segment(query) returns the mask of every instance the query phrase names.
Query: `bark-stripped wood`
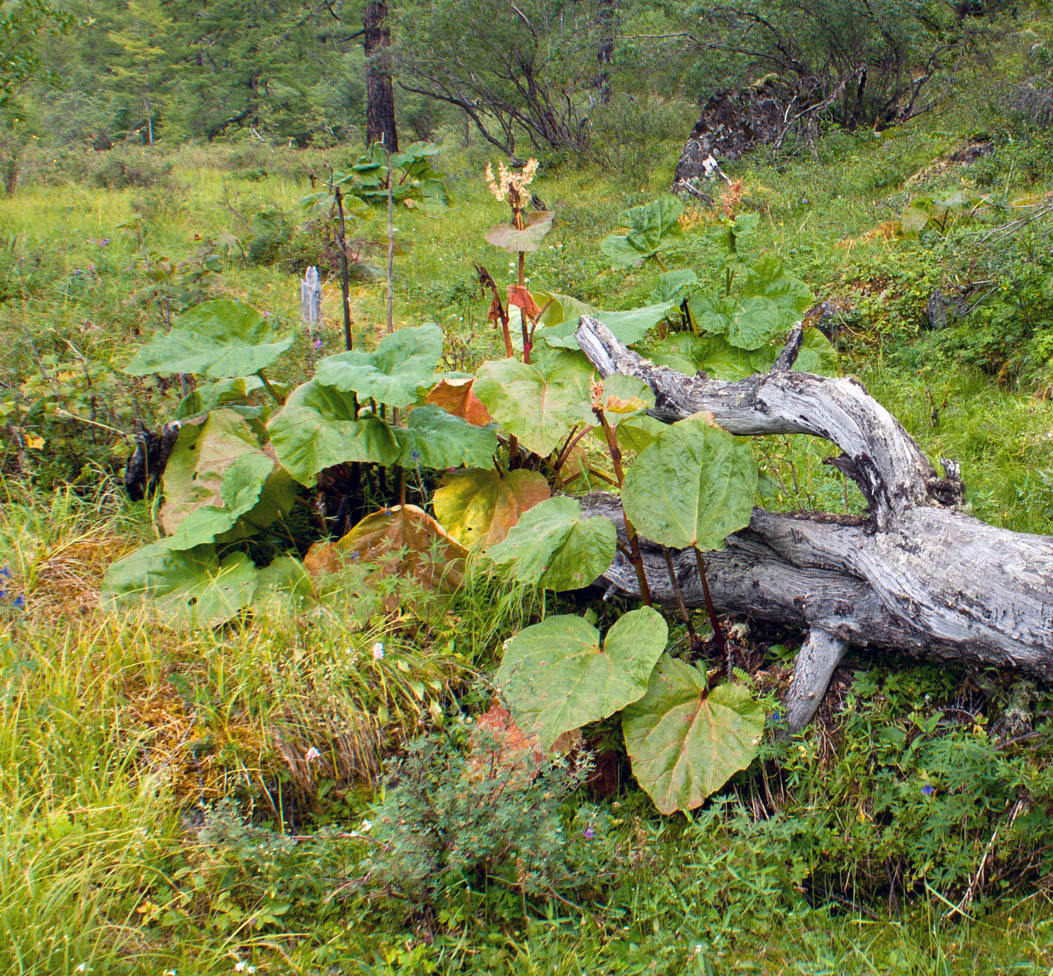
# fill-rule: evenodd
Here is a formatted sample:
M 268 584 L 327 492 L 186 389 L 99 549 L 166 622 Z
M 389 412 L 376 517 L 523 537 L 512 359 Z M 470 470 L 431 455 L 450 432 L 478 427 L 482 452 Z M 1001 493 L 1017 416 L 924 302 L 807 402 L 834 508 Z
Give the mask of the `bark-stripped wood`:
M 622 372 L 645 379 L 657 395 L 654 415 L 668 423 L 707 410 L 724 429 L 739 435 L 802 433 L 825 438 L 843 452 L 829 461 L 858 484 L 870 508 L 865 519 L 817 513 L 777 514 L 756 508 L 747 528 L 729 537 L 723 550 L 705 555 L 712 596 L 718 608 L 807 629 L 810 635 L 798 659 L 787 703 L 792 728 L 800 728 L 812 718 L 834 667 L 847 646 L 896 649 L 920 657 L 971 665 L 1015 668 L 1048 681 L 1053 680 L 1053 538 L 1007 531 L 983 523 L 960 511 L 964 490 L 955 465 L 945 461 L 946 477 L 940 477 L 904 428 L 853 379 L 822 377 L 790 370 L 801 340 L 798 326 L 771 372 L 728 383 L 657 367 L 622 345 L 601 322 L 584 316 L 576 338 L 601 376 Z M 646 573 L 655 600 L 672 605 L 676 600 L 663 551 L 641 539 Z M 674 553 L 673 563 L 687 605 L 703 606 L 702 587 L 692 553 Z M 620 594 L 639 594 L 634 568 L 619 556 L 600 580 Z M 624 533 L 617 499 L 599 492 L 584 499 L 586 512 L 611 518 Z

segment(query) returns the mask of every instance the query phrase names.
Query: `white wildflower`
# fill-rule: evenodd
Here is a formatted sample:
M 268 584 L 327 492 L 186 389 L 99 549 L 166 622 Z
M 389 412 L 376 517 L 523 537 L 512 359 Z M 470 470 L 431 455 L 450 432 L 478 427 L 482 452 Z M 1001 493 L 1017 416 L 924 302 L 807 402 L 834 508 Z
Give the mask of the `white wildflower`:
M 519 173 L 505 167 L 502 162 L 498 161 L 498 177 L 495 178 L 491 164 L 487 164 L 485 172 L 490 191 L 498 201 L 504 202 L 509 199 L 509 190 L 514 191 L 517 199 L 523 196 L 525 190 L 532 182 L 539 166 L 538 160 L 531 158 L 523 167 Z
M 316 747 L 312 746 L 307 751 L 305 755 L 305 760 L 309 763 L 322 758 L 322 754 Z
M 377 642 L 373 645 L 372 654 L 374 660 L 381 660 L 385 657 L 384 644 L 381 642 Z

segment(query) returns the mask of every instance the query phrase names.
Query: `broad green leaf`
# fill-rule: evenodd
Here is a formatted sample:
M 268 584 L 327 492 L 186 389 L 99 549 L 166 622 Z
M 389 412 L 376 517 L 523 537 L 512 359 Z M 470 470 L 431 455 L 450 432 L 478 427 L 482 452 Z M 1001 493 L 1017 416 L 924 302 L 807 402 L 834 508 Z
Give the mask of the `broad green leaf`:
M 280 336 L 274 324 L 250 306 L 229 300 L 215 300 L 198 305 L 179 316 L 168 334 L 156 337 L 136 354 L 124 371 L 131 375 L 198 373 L 215 379 L 246 376 L 257 372 L 273 363 L 293 343 L 294 335 Z
M 434 404 L 427 404 L 411 410 L 405 428 L 393 428 L 400 448 L 399 464 L 408 468 L 418 467 L 440 469 L 463 466 L 484 466 L 491 464 L 497 449 L 497 438 L 492 425 L 484 428 L 474 425 L 459 417 L 453 416 Z
M 708 296 L 695 296 L 690 302 L 691 311 L 700 329 L 708 333 L 725 337 L 730 344 L 740 349 L 755 350 L 767 344 L 776 336 L 785 335 L 796 321 L 796 317 L 776 301 L 762 296 L 745 298 L 733 297 L 716 301 Z
M 692 269 L 679 269 L 663 273 L 660 277 L 656 286 L 649 297 L 650 302 L 657 304 L 661 303 L 682 301 L 688 290 L 694 287 L 698 282 L 697 274 Z
M 727 333 L 729 316 L 734 307 L 734 301 L 730 298 L 721 298 L 709 293 L 697 293 L 688 299 L 690 311 L 699 329 L 706 333 L 723 336 Z
M 243 416 L 252 417 L 259 416 L 262 412 L 262 408 L 247 405 L 249 395 L 264 385 L 257 375 L 223 380 L 201 386 L 187 394 L 180 402 L 176 409 L 175 415 L 176 419 L 186 419 L 202 415 L 219 407 L 226 406 L 236 410 Z
M 683 236 L 678 222 L 683 210 L 683 202 L 673 195 L 666 195 L 648 204 L 628 209 L 619 218 L 619 225 L 629 228 L 626 235 L 610 235 L 601 242 L 600 248 L 616 268 L 641 264 L 643 260 L 652 257 L 674 238 Z
M 353 350 L 325 358 L 317 366 L 315 382 L 346 393 L 354 392 L 362 400 L 372 399 L 394 407 L 403 407 L 413 403 L 434 384 L 434 372 L 442 353 L 443 335 L 439 325 L 428 324 L 417 328 L 402 329 L 384 337 L 373 352 Z
M 646 351 L 647 358 L 655 364 L 668 367 L 689 376 L 693 376 L 699 368 L 699 364 L 705 356 L 708 338 L 697 336 L 692 332 L 674 332 L 653 342 Z
M 739 215 L 732 221 L 727 221 L 717 237 L 729 255 L 738 255 L 749 249 L 752 245 L 760 224 L 760 215 L 755 213 L 744 213 Z
M 523 363 L 513 358 L 486 362 L 479 369 L 474 387 L 475 393 L 506 432 L 517 437 L 526 448 L 544 458 L 559 446 L 575 425 L 591 425 L 594 421 L 589 401 L 590 365 L 579 355 L 561 353 L 544 366 Z
M 487 231 L 485 238 L 488 243 L 510 252 L 531 252 L 536 251 L 552 226 L 555 215 L 553 211 L 541 211 L 530 214 L 525 220 L 522 231 L 511 224 L 504 223 L 493 226 Z
M 236 553 L 220 563 L 213 546 L 205 545 L 189 550 L 173 550 L 168 539 L 162 539 L 113 564 L 104 577 L 102 596 L 105 602 L 116 607 L 130 607 L 150 602 L 170 625 L 181 627 L 213 627 L 229 621 L 251 603 L 257 584 L 257 569 L 245 553 Z
M 750 350 L 760 349 L 777 336 L 784 335 L 794 323 L 793 315 L 788 318 L 785 310 L 780 304 L 764 296 L 754 296 L 740 299 L 728 316 L 726 337 L 730 344 L 741 349 Z
M 258 503 L 240 518 L 235 530 L 245 530 L 243 535 L 250 535 L 257 529 L 269 527 L 278 519 L 288 514 L 296 504 L 299 492 L 299 485 L 284 467 L 276 462 L 264 485 Z M 268 444 L 263 452 L 270 457 L 274 457 L 273 447 Z M 225 541 L 231 537 L 227 536 L 217 541 Z
M 620 424 L 618 428 L 618 442 L 620 447 L 638 454 L 656 440 L 658 436 L 666 430 L 668 425 L 646 414 L 631 417 Z
M 736 347 L 720 336 L 708 336 L 699 348 L 699 357 L 697 368 L 712 377 L 729 381 L 741 379 L 759 372 L 767 371 L 775 361 L 778 350 L 769 345 L 756 350 L 750 351 Z
M 256 497 L 275 462 L 262 453 L 261 428 L 229 408 L 220 408 L 211 412 L 202 424 L 185 424 L 181 429 L 164 473 L 163 484 L 165 501 L 160 518 L 166 532 L 173 533 L 189 514 L 206 506 L 227 507 L 223 485 L 228 469 L 243 457 L 254 455 L 263 459 L 244 471 L 258 479 Z M 228 485 L 227 494 L 236 489 Z M 238 488 L 244 487 L 244 482 L 238 481 Z
M 256 507 L 265 483 L 275 468 L 274 460 L 260 451 L 241 455 L 224 472 L 220 486 L 222 505 L 204 505 L 195 509 L 180 521 L 169 540 L 171 549 L 187 550 L 212 541 L 233 529 L 238 519 Z
M 769 299 L 782 309 L 787 318 L 785 331 L 789 332 L 792 327 L 814 303 L 815 297 L 812 291 L 805 283 L 786 272 L 783 264 L 777 257 L 767 256 L 751 264 L 741 288 L 742 298 L 761 297 Z
M 592 306 L 572 296 L 553 292 L 535 292 L 535 300 L 544 310 L 542 317 L 543 326 L 555 326 L 568 321 L 576 322 L 582 314 L 593 314 Z
M 598 311 L 591 314 L 608 327 L 611 331 L 623 344 L 630 345 L 640 341 L 646 334 L 673 311 L 680 304 L 675 300 L 622 311 Z
M 793 368 L 796 370 L 823 375 L 837 376 L 838 372 L 838 355 L 836 349 L 829 340 L 817 327 L 805 328 L 802 344 Z
M 689 376 L 701 371 L 712 377 L 727 381 L 738 380 L 770 369 L 782 347 L 783 336 L 776 337 L 777 341 L 752 351 L 738 348 L 730 344 L 723 336 L 711 335 L 698 337 L 689 332 L 679 332 L 654 342 L 647 351 L 647 357 L 656 364 L 669 367 Z M 808 328 L 804 334 L 804 338 L 795 369 L 829 375 L 837 375 L 837 352 L 818 329 Z
M 696 294 L 689 299 L 690 310 L 700 330 L 725 338 L 732 346 L 749 351 L 757 350 L 786 335 L 814 301 L 814 295 L 803 282 L 786 273 L 780 260 L 774 257 L 767 257 L 742 267 L 741 287 L 732 295 L 719 298 L 711 294 Z
M 492 468 L 488 470 L 455 471 L 447 475 L 433 497 L 434 510 L 437 518 L 450 535 L 467 548 L 486 548 L 502 541 L 527 510 L 550 497 L 550 489 L 544 476 L 539 473 L 521 469 L 512 471 L 505 477 Z
M 673 301 L 638 308 L 619 311 L 591 310 L 583 312 L 600 321 L 624 344 L 629 345 L 637 343 L 653 328 L 677 308 L 679 302 Z M 576 349 L 580 347 L 575 336 L 579 323 L 580 316 L 570 321 L 566 321 L 558 325 L 539 329 L 536 335 L 550 345 L 559 348 Z
M 695 415 L 670 426 L 638 456 L 626 475 L 621 496 L 626 514 L 641 535 L 659 544 L 678 548 L 696 546 L 704 550 L 722 549 L 727 535 L 749 524 L 757 482 L 757 469 L 748 445 L 712 424 L 709 415 Z
M 646 696 L 625 708 L 622 718 L 623 734 L 635 777 L 663 815 L 694 809 L 729 780 L 734 773 L 747 767 L 756 756 L 765 718 L 763 706 L 741 685 L 723 684 L 709 692 L 703 671 L 667 655 L 662 657 L 653 671 Z
M 679 221 L 684 209 L 683 200 L 671 194 L 666 194 L 649 203 L 631 208 L 623 212 L 619 219 L 620 224 L 630 229 L 629 238 L 639 247 L 657 250 L 669 236 L 682 237 Z
M 627 235 L 610 235 L 600 243 L 600 251 L 607 257 L 613 268 L 624 268 L 642 265 L 645 258 L 652 255 L 648 253 L 643 253 L 630 242 Z
M 578 500 L 560 495 L 531 507 L 511 529 L 505 539 L 488 550 L 488 555 L 498 566 L 507 568 L 518 581 L 556 590 L 576 589 L 589 585 L 609 567 L 615 555 L 617 536 L 613 523 L 604 517 L 583 517 Z
M 611 715 L 645 695 L 650 676 L 667 643 L 667 626 L 660 613 L 647 606 L 624 614 L 609 631 L 601 646 L 599 631 L 582 618 L 572 615 L 552 616 L 520 632 L 505 643 L 503 660 L 494 681 L 508 703 L 517 723 L 528 734 L 537 733 L 540 747 L 547 751 L 560 735 Z
M 679 299 L 660 300 L 653 304 L 641 308 L 618 311 L 599 310 L 571 296 L 548 292 L 537 292 L 536 301 L 545 309 L 540 326 L 535 335 L 535 346 L 539 339 L 554 347 L 576 350 L 580 348 L 574 335 L 582 315 L 589 315 L 603 322 L 619 340 L 628 345 L 638 342 L 647 332 L 668 316 L 679 303 Z
M 599 398 L 600 403 L 610 425 L 618 427 L 623 423 L 642 414 L 646 410 L 655 406 L 655 393 L 647 382 L 637 377 L 621 374 L 613 374 L 602 381 L 602 393 Z
M 313 485 L 319 472 L 329 467 L 352 461 L 371 462 L 387 465 L 396 463 L 402 452 L 390 425 L 369 412 L 356 419 L 354 396 L 312 380 L 293 391 L 283 408 L 269 421 L 268 428 L 272 444 L 280 462 L 298 482 L 307 486 Z

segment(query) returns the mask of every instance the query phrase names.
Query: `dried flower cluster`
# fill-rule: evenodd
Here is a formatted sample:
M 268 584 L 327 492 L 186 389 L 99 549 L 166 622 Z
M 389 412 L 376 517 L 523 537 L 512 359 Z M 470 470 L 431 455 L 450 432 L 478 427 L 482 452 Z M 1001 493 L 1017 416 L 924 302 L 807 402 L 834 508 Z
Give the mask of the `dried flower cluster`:
M 530 185 L 537 171 L 539 165 L 538 160 L 530 158 L 519 173 L 505 167 L 502 162 L 498 162 L 498 177 L 495 178 L 491 164 L 487 164 L 485 172 L 490 190 L 497 200 L 503 202 L 509 202 L 515 209 L 526 188 Z

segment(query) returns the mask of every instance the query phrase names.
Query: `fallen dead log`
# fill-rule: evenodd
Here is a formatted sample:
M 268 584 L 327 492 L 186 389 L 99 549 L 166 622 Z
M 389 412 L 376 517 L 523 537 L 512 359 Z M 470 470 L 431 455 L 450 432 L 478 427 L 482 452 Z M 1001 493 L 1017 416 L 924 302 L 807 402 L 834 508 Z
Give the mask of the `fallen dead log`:
M 809 633 L 797 658 L 786 705 L 791 731 L 802 727 L 814 716 L 835 666 L 849 647 L 893 649 L 919 657 L 981 667 L 1011 668 L 1053 682 L 1053 537 L 1016 533 L 985 524 L 962 511 L 964 490 L 955 464 L 944 460 L 946 475 L 941 478 L 904 428 L 852 378 L 832 378 L 791 371 L 802 338 L 798 325 L 771 371 L 734 382 L 687 376 L 652 364 L 624 346 L 597 320 L 583 316 L 576 338 L 601 377 L 621 372 L 643 378 L 656 393 L 655 417 L 670 422 L 707 410 L 724 429 L 736 435 L 806 434 L 830 440 L 842 453 L 828 460 L 858 485 L 869 507 L 865 518 L 815 513 L 778 514 L 755 508 L 749 526 L 727 538 L 725 549 L 704 555 L 711 592 L 718 609 L 805 629 Z M 642 540 L 645 570 L 653 598 L 674 605 L 675 593 L 663 550 Z M 688 607 L 704 606 L 703 588 L 692 551 L 674 553 L 674 570 Z M 640 595 L 634 568 L 620 554 L 600 580 L 621 595 Z M 598 492 L 584 499 L 585 511 L 610 518 L 625 535 L 617 498 Z

